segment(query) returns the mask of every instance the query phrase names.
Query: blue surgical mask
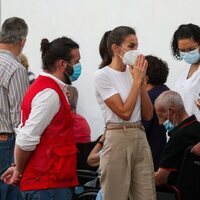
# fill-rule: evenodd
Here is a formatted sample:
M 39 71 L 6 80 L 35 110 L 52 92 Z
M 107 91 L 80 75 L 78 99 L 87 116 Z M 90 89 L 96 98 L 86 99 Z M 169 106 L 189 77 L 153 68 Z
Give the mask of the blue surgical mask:
M 193 64 L 197 63 L 200 59 L 200 57 L 199 48 L 196 49 L 188 52 L 182 52 L 180 51 L 181 58 L 185 60 L 185 62 L 187 62 L 189 64 Z
M 72 82 L 77 80 L 81 74 L 81 72 L 82 68 L 81 63 L 76 63 L 78 64 L 73 65 L 73 69 L 74 71 L 72 75 L 71 74 L 70 79 Z
M 170 130 L 174 129 L 175 126 L 168 120 L 167 120 L 162 124 L 164 125 L 166 130 L 168 131 L 166 132 L 172 131 Z

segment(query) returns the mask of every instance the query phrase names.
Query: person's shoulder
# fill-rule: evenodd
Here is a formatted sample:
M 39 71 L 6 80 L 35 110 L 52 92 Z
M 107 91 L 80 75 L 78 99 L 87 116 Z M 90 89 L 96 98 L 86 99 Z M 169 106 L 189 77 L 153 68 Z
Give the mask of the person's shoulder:
M 95 73 L 95 82 L 104 81 L 109 79 L 109 72 L 108 67 L 103 67 L 105 68 L 98 69 Z
M 108 71 L 108 67 L 106 66 L 104 67 L 99 69 L 95 72 L 95 76 L 100 76 L 107 73 Z
M 24 76 L 28 77 L 26 71 L 26 69 L 18 62 L 14 60 L 13 61 L 9 60 L 8 61 L 2 60 L 0 62 L 0 72 L 1 76 L 0 83 L 6 87 L 7 87 L 10 81 L 10 80 L 13 76 L 13 75 L 17 73 Z
M 200 126 L 200 122 L 196 120 L 196 117 L 194 116 L 190 116 L 190 117 L 186 119 L 184 123 L 179 125 L 179 127 L 176 132 L 176 135 L 191 135 L 189 136 L 196 134 L 194 135 L 199 134 Z
M 79 120 L 81 120 L 86 121 L 85 117 L 77 113 L 75 114 L 74 112 L 73 117 Z
M 193 126 L 189 127 L 191 126 L 188 127 L 189 129 L 198 130 L 200 131 L 200 122 L 196 120 L 193 124 Z

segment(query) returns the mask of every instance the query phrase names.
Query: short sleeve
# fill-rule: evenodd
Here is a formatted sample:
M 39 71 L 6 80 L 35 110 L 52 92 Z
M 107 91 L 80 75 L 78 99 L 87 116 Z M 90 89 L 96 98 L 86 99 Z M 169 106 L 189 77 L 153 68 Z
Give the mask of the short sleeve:
M 96 72 L 95 77 L 95 88 L 96 92 L 100 95 L 103 100 L 104 101 L 112 96 L 113 96 L 113 95 L 118 93 L 112 82 L 111 77 L 109 77 L 109 74 L 107 74 L 103 71 L 100 70 Z

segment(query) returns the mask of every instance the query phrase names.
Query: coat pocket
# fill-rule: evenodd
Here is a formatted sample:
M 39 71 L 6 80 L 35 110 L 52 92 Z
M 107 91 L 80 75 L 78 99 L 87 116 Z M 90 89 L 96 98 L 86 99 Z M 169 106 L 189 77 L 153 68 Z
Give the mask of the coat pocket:
M 67 147 L 69 146 L 65 146 L 63 147 L 55 147 L 53 150 L 53 158 L 54 162 L 53 167 L 53 174 L 55 174 L 56 178 L 56 180 L 63 181 L 68 181 L 73 180 L 76 176 L 76 156 L 77 150 L 75 146 Z

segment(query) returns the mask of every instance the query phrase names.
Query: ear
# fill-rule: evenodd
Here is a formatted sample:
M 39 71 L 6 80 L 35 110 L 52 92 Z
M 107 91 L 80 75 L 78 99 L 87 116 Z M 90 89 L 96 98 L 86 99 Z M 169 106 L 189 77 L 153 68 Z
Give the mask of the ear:
M 174 115 L 175 113 L 175 112 L 174 108 L 170 107 L 169 108 L 169 115 Z
M 21 41 L 21 45 L 23 48 L 26 42 L 26 38 L 24 39 L 22 39 Z
M 23 49 L 26 42 L 26 38 L 22 39 L 21 38 L 20 45 L 20 53 L 21 53 Z
M 113 53 L 113 54 L 119 50 L 117 49 L 119 49 L 117 44 L 112 44 L 111 49 Z
M 60 59 L 56 61 L 55 64 L 56 68 L 62 71 L 64 71 L 66 67 L 67 64 L 66 61 L 62 60 L 64 59 Z

